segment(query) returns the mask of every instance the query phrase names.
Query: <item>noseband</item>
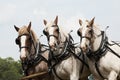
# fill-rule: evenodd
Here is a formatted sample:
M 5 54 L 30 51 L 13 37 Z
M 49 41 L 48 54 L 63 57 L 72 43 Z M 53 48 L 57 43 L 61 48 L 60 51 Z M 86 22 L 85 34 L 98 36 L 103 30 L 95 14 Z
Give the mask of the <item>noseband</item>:
M 47 37 L 49 42 L 50 37 L 56 37 L 54 38 L 58 39 L 58 37 L 52 34 L 50 35 L 46 32 L 45 31 L 44 29 L 43 32 Z M 50 27 L 58 27 L 58 25 L 53 25 Z M 59 30 L 59 28 L 57 29 Z M 58 32 L 59 32 L 60 31 L 58 31 Z
M 88 48 L 87 54 L 90 54 L 88 53 L 92 52 L 92 47 L 91 43 L 93 43 L 92 38 L 94 36 L 93 33 L 94 35 L 93 28 L 90 32 L 91 37 L 83 36 L 81 36 L 81 40 L 84 38 L 88 39 L 90 42 Z M 104 35 L 104 32 L 102 30 L 101 33 L 95 36 L 100 37 L 102 35 Z
M 89 40 L 91 40 L 91 38 L 86 36 L 81 36 L 81 40 L 83 38 L 85 38 Z
M 48 39 L 51 37 L 56 37 L 54 38 L 58 39 L 58 37 L 54 35 L 48 35 Z
M 36 52 L 36 47 L 33 40 L 32 35 L 30 32 L 29 34 L 25 34 L 19 35 L 16 39 L 16 44 L 19 45 L 20 50 L 20 52 L 22 48 L 24 48 L 28 49 L 29 54 L 31 55 L 30 53 L 31 51 L 31 47 L 33 46 L 21 46 L 20 39 L 20 37 L 25 36 L 29 36 L 30 38 L 30 43 L 31 45 L 32 43 L 35 50 L 35 54 Z M 31 64 L 29 62 L 33 63 L 30 61 L 32 60 L 29 61 L 28 59 L 24 59 L 26 60 L 21 63 L 22 65 L 23 70 L 26 76 L 27 74 L 27 67 L 30 67 L 26 65 Z
M 31 47 L 27 46 L 21 46 L 19 38 L 23 36 L 30 36 L 31 39 L 31 35 L 29 34 L 21 34 L 23 35 L 19 35 L 17 39 L 16 37 L 16 44 L 18 44 L 20 49 L 20 52 L 22 48 L 25 48 L 29 49 Z M 32 41 L 33 40 L 29 41 L 32 42 Z

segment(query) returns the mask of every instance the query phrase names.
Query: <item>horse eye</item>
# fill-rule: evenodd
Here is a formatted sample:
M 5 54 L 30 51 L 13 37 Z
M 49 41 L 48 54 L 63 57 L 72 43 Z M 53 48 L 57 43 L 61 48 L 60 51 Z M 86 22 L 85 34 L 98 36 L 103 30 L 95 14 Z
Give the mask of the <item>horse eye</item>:
M 20 43 L 20 39 L 16 38 L 15 42 L 18 46 Z
M 44 30 L 43 29 L 43 34 L 45 35 L 49 34 Z
M 77 32 L 78 36 L 81 36 L 81 32 L 80 34 L 79 29 Z

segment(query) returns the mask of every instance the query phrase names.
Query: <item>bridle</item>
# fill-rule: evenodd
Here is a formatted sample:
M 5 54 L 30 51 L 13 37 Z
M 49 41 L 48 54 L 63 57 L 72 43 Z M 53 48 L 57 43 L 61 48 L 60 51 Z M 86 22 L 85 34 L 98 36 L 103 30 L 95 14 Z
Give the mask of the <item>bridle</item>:
M 34 54 L 32 54 L 30 54 L 32 46 L 32 43 L 35 50 L 35 52 L 33 53 L 36 53 L 36 48 L 35 44 L 33 40 L 33 36 L 30 32 L 29 34 L 24 33 L 26 34 L 19 35 L 16 39 L 15 41 L 18 46 L 19 44 L 20 52 L 22 48 L 24 48 L 28 49 L 29 55 L 30 53 L 29 57 L 32 55 Z M 29 64 L 31 64 L 33 59 L 33 58 L 29 60 L 28 59 L 24 59 L 26 60 L 21 62 L 23 70 L 25 75 L 28 75 L 27 71 L 28 69 L 29 66 L 30 68 Z M 29 36 L 30 44 L 30 46 L 21 46 L 20 38 L 23 36 Z
M 50 48 L 48 63 L 49 71 L 50 73 L 53 69 L 54 74 L 61 80 L 64 80 L 60 77 L 59 76 L 56 71 L 55 69 L 56 65 L 63 61 L 64 60 L 65 60 L 71 56 L 73 53 L 74 55 L 74 47 L 72 43 L 73 39 L 72 38 L 70 34 L 69 37 L 67 37 L 65 41 L 61 43 L 64 43 L 62 47 L 59 45 L 55 47 L 59 47 L 56 49 L 63 49 L 62 52 L 58 53 L 60 54 L 54 55 L 54 50 L 53 52 Z
M 92 28 L 89 32 L 89 33 L 91 36 L 90 37 L 86 36 L 82 36 L 82 35 L 78 29 L 77 33 L 80 37 L 80 41 L 82 41 L 83 38 L 85 38 L 89 40 L 89 44 L 88 48 L 87 53 L 91 52 L 92 50 L 93 45 L 91 44 L 95 41 L 91 39 L 94 37 L 96 38 L 97 37 L 99 37 L 103 35 L 103 32 L 99 33 L 101 34 L 96 35 L 96 37 L 94 35 L 94 32 Z M 81 48 L 81 50 L 82 50 L 82 49 Z
M 54 38 L 58 39 L 58 36 L 57 36 L 53 34 L 49 35 L 45 30 L 43 30 L 43 34 L 47 36 L 48 42 L 50 38 L 50 37 L 54 37 Z M 57 27 L 58 29 L 58 35 L 59 33 L 59 29 L 58 25 L 53 25 L 50 27 Z M 57 40 L 57 42 L 58 42 L 58 41 Z
M 64 42 L 59 41 L 61 38 L 61 32 L 60 34 L 59 29 L 58 25 L 54 25 L 51 27 L 57 27 L 58 28 L 57 31 L 58 29 L 57 33 L 58 31 L 58 36 L 54 35 L 55 34 L 49 35 L 44 29 L 43 32 L 47 37 L 49 42 L 49 38 L 52 37 L 56 38 L 57 42 L 56 44 L 58 44 L 54 47 L 58 49 L 56 50 L 62 49 L 62 51 L 55 55 L 53 50 L 51 50 L 50 44 L 49 46 L 50 50 L 49 48 L 50 51 L 49 54 L 48 63 L 49 71 L 50 73 L 53 69 L 53 71 L 57 77 L 61 80 L 63 80 L 58 76 L 60 75 L 57 75 L 55 68 L 55 66 L 61 62 L 62 61 L 66 59 L 71 56 L 71 53 L 75 53 L 72 51 L 74 51 L 73 47 L 74 48 L 72 44 L 73 42 L 73 40 L 70 34 L 69 35 Z M 60 43 L 62 44 L 64 45 L 60 45 Z
M 83 37 L 79 30 L 77 32 L 78 36 L 80 36 L 82 41 L 82 38 L 85 38 L 89 40 L 90 42 L 91 40 L 91 38 L 92 36 L 93 38 L 93 29 L 91 29 L 89 33 L 90 33 L 91 36 L 91 37 L 90 37 L 84 36 Z
M 31 47 L 27 46 L 21 46 L 20 39 L 20 37 L 25 36 L 30 36 L 31 38 L 30 34 L 21 34 L 23 35 L 19 35 L 16 39 L 15 41 L 18 46 L 19 44 L 20 52 L 22 48 L 26 48 L 29 49 Z M 30 42 L 31 42 L 31 41 L 30 40 Z

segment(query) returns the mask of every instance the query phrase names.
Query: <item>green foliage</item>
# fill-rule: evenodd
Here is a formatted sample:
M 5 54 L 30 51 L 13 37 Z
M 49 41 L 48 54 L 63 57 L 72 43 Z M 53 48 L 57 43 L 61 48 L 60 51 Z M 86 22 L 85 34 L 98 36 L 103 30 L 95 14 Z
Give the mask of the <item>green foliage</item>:
M 0 80 L 19 80 L 22 76 L 22 70 L 20 61 L 14 61 L 14 59 L 10 57 L 4 59 L 0 58 Z

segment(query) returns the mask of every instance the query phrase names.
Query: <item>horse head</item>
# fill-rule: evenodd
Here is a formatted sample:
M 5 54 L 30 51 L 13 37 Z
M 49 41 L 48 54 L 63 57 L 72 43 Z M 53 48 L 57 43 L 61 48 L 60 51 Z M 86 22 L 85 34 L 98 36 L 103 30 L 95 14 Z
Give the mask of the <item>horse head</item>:
M 20 58 L 22 62 L 25 62 L 26 60 L 31 58 L 31 56 L 35 54 L 35 51 L 31 49 L 33 49 L 33 43 L 35 47 L 35 45 L 34 41 L 38 40 L 36 38 L 36 37 L 33 32 L 31 28 L 31 21 L 28 26 L 23 26 L 20 28 L 14 25 L 15 30 L 18 32 L 18 36 L 15 41 L 18 46 L 19 46 L 20 50 Z
M 81 48 L 83 52 L 87 52 L 89 50 L 87 49 L 92 49 L 92 43 L 93 43 L 95 38 L 94 33 L 95 32 L 94 29 L 95 25 L 94 27 L 94 19 L 96 18 L 94 18 L 90 21 L 86 20 L 84 23 L 82 20 L 79 20 L 79 25 L 80 23 L 81 28 L 78 29 L 77 34 L 81 37 L 81 41 L 80 48 Z
M 52 51 L 53 49 L 53 51 L 56 50 L 56 47 L 59 43 L 59 37 L 60 33 L 59 33 L 58 20 L 58 16 L 56 16 L 55 20 L 50 22 L 51 23 L 47 23 L 46 19 L 45 21 L 44 19 L 44 23 L 46 27 L 43 31 L 44 35 L 46 35 L 47 39 L 48 39 L 48 43 Z

